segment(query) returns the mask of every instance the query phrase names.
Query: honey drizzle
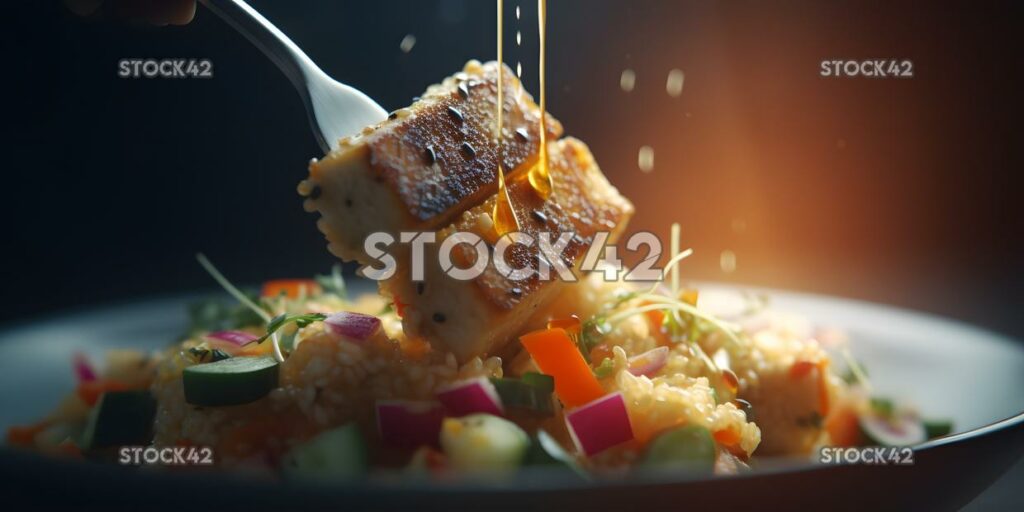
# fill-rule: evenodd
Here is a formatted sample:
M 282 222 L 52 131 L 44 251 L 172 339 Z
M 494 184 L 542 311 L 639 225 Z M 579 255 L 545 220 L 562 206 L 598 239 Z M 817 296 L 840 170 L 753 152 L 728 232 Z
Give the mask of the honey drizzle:
M 502 135 L 504 103 L 503 56 L 503 0 L 497 0 L 497 100 L 496 104 L 497 112 L 494 133 L 498 151 L 498 167 L 497 171 L 498 179 L 498 191 L 492 215 L 495 229 L 499 237 L 511 232 L 518 231 L 519 224 L 506 187 L 503 166 L 503 139 Z
M 539 102 L 540 114 L 539 139 L 540 143 L 538 164 L 531 168 L 528 177 L 531 185 L 541 198 L 546 200 L 552 193 L 553 184 L 548 165 L 548 147 L 546 141 L 546 10 L 546 0 L 538 0 L 539 57 L 539 92 L 540 98 Z

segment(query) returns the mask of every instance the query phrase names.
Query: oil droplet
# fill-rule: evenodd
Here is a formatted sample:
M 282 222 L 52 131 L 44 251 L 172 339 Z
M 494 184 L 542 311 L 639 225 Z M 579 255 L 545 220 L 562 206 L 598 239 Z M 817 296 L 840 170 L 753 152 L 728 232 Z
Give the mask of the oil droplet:
M 408 53 L 412 50 L 416 43 L 416 38 L 413 34 L 408 34 L 400 41 L 400 48 L 403 53 Z
M 522 76 L 522 66 L 521 62 L 517 62 L 517 77 L 521 78 Z
M 501 133 L 503 124 L 504 90 L 502 66 L 503 60 L 503 0 L 497 0 L 497 59 L 498 63 L 497 82 L 496 121 L 493 135 L 497 144 L 498 152 L 498 160 L 497 175 L 498 181 L 497 194 L 492 215 L 496 232 L 499 237 L 511 232 L 519 231 L 519 224 L 506 187 L 503 166 L 503 147 Z
M 728 273 L 732 273 L 736 271 L 737 265 L 737 261 L 736 254 L 730 250 L 723 250 L 720 256 L 720 267 L 723 272 Z
M 515 14 L 517 20 L 520 20 L 521 16 L 521 7 L 517 5 L 516 7 Z
M 679 69 L 673 69 L 669 72 L 666 84 L 666 92 L 672 97 L 679 97 L 683 90 L 685 76 L 683 71 Z
M 648 173 L 652 171 L 654 167 L 654 151 L 652 147 L 647 145 L 640 147 L 638 154 L 638 166 L 641 171 Z
M 546 0 L 538 0 L 539 57 L 540 120 L 539 121 L 539 156 L 538 163 L 528 172 L 528 179 L 533 189 L 541 198 L 546 200 L 552 193 L 553 185 L 548 166 L 548 149 L 546 141 L 546 6 Z
M 521 31 L 518 31 L 517 29 L 516 36 L 516 42 L 517 46 L 520 46 L 521 44 L 522 36 Z
M 626 69 L 621 72 L 620 79 L 620 87 L 623 91 L 628 92 L 634 91 L 636 77 L 635 72 L 631 69 Z

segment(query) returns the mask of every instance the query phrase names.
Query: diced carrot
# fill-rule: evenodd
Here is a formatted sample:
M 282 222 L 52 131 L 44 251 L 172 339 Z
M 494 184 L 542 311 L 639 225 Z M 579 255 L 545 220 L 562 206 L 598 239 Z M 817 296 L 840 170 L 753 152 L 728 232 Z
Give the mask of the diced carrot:
M 101 380 L 81 382 L 77 386 L 76 391 L 80 399 L 90 407 L 96 404 L 102 394 L 111 391 L 124 391 L 129 389 L 129 386 L 119 381 L 108 379 L 101 379 Z
M 836 446 L 845 447 L 857 446 L 862 444 L 862 434 L 860 429 L 858 416 L 856 411 L 853 407 L 847 406 L 841 406 L 834 409 L 830 415 L 825 419 L 825 428 L 830 437 L 832 444 Z
M 282 295 L 290 299 L 297 299 L 303 294 L 307 296 L 322 294 L 322 289 L 316 281 L 307 279 L 279 279 L 267 281 L 263 284 L 261 296 L 266 297 L 276 297 Z
M 82 458 L 82 452 L 75 442 L 70 439 L 66 439 L 56 446 L 58 453 L 67 457 L 76 458 Z
M 650 332 L 659 346 L 671 346 L 672 344 L 670 337 L 664 328 L 665 314 L 663 310 L 652 310 L 645 313 L 645 314 L 650 324 Z
M 828 384 L 827 379 L 828 373 L 827 373 L 829 362 L 827 359 L 823 359 L 817 364 L 818 372 L 818 387 L 819 411 L 822 417 L 827 417 L 830 411 L 830 401 Z
M 698 300 L 699 294 L 698 290 L 694 289 L 685 289 L 680 292 L 679 299 L 684 302 L 692 306 L 696 306 Z
M 603 396 L 605 392 L 582 355 L 565 330 L 556 328 L 531 332 L 520 337 L 520 341 L 532 357 L 542 372 L 554 377 L 556 394 L 567 407 L 581 406 Z
M 401 301 L 400 297 L 394 296 L 393 302 L 397 316 L 400 318 L 404 318 L 405 314 L 405 311 L 408 306 L 409 305 Z
M 403 354 L 415 360 L 422 359 L 432 348 L 430 343 L 419 337 L 407 337 L 399 342 Z
M 816 363 L 808 361 L 797 361 L 790 367 L 789 374 L 790 378 L 795 380 L 800 379 L 806 376 L 817 367 Z
M 563 329 L 571 336 L 577 336 L 581 334 L 582 324 L 580 318 L 574 314 L 571 317 L 552 319 L 547 322 L 547 329 L 559 328 Z
M 7 444 L 11 446 L 26 447 L 32 447 L 35 443 L 35 436 L 50 426 L 50 421 L 44 421 L 32 425 L 22 426 L 13 426 L 8 428 L 7 435 Z
M 716 442 L 721 445 L 727 447 L 738 445 L 741 439 L 739 433 L 738 434 L 734 428 L 727 428 L 713 432 L 713 436 Z

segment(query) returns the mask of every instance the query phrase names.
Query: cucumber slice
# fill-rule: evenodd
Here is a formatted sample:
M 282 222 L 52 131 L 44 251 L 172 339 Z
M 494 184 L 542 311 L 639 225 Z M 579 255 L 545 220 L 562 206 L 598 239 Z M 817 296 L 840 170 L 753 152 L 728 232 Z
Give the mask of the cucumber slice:
M 859 421 L 860 427 L 864 435 L 873 443 L 883 446 L 909 446 L 924 442 L 927 438 L 926 430 L 922 422 L 915 416 L 897 414 L 888 417 L 875 413 L 868 413 L 860 416 Z
M 340 480 L 356 478 L 365 475 L 368 465 L 367 460 L 366 443 L 356 423 L 351 423 L 323 432 L 303 443 L 294 447 L 284 456 L 282 465 L 284 474 L 288 479 L 303 480 Z
M 511 472 L 518 468 L 524 459 L 530 440 L 526 432 L 514 423 L 499 417 L 487 414 L 474 414 L 458 418 L 446 418 L 443 423 L 440 439 L 442 448 L 452 467 L 458 470 L 481 471 L 492 473 Z
M 187 403 L 199 406 L 226 406 L 243 404 L 255 401 L 266 395 L 278 385 L 279 364 L 273 357 L 235 357 L 217 362 L 191 366 L 184 369 L 183 380 L 185 399 Z
M 146 445 L 151 441 L 153 421 L 156 411 L 156 401 L 148 390 L 105 392 L 90 412 L 82 438 L 82 447 L 87 450 L 126 445 Z
M 953 426 L 952 422 L 948 420 L 923 420 L 923 425 L 928 439 L 931 439 L 944 436 L 951 433 Z
M 523 464 L 534 466 L 542 466 L 566 468 L 584 479 L 589 479 L 589 475 L 578 463 L 552 436 L 542 429 L 538 429 L 536 436 L 532 438 Z
M 521 379 L 493 378 L 491 380 L 506 410 L 521 410 L 538 416 L 549 417 L 553 415 L 552 397 L 553 389 L 553 380 L 549 391 L 544 380 L 539 380 L 540 386 L 532 385 Z M 542 374 L 533 374 L 540 376 Z
M 717 451 L 716 444 L 710 431 L 705 427 L 694 425 L 688 425 L 662 433 L 649 443 L 641 461 L 643 467 L 664 469 L 679 470 L 690 473 L 711 474 L 714 469 Z
M 553 376 L 536 372 L 526 372 L 521 377 L 521 381 L 543 392 L 550 394 L 554 392 L 554 378 Z

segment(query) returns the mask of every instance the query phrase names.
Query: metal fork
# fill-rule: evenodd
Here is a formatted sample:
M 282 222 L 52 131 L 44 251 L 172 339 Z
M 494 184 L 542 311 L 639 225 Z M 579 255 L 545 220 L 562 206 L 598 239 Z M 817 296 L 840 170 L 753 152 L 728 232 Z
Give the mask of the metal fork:
M 315 137 L 325 153 L 337 147 L 339 139 L 356 133 L 366 126 L 378 123 L 386 119 L 387 113 L 384 109 L 362 92 L 332 79 L 318 67 L 311 60 L 298 46 L 258 12 L 242 0 L 200 0 L 202 4 L 225 21 L 248 39 L 278 66 L 297 89 L 306 108 Z

